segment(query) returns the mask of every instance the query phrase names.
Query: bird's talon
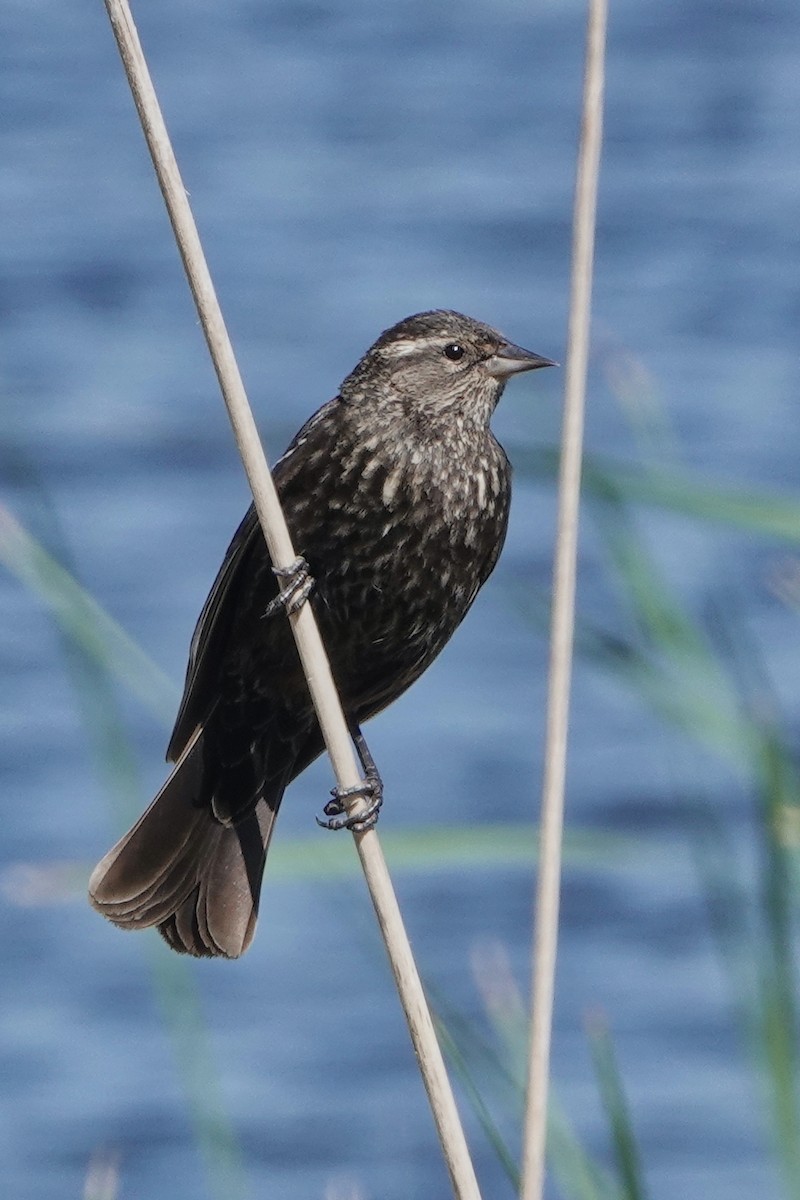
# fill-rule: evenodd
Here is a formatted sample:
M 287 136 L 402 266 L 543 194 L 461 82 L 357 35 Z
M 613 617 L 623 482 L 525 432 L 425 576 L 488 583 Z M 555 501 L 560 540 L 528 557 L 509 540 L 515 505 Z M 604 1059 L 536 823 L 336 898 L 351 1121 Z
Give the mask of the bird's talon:
M 285 567 L 271 567 L 273 573 L 285 585 L 266 607 L 263 618 L 271 617 L 283 607 L 289 616 L 298 611 L 307 600 L 314 586 L 314 581 L 310 574 L 307 561 L 301 556 Z
M 317 825 L 332 831 L 337 831 L 345 828 L 355 832 L 364 832 L 374 827 L 377 822 L 383 799 L 382 787 L 379 780 L 368 778 L 361 784 L 346 788 L 331 788 L 332 799 L 324 806 L 325 819 L 316 816 Z M 349 814 L 344 802 L 358 796 L 362 797 L 369 802 L 367 808 L 362 812 Z

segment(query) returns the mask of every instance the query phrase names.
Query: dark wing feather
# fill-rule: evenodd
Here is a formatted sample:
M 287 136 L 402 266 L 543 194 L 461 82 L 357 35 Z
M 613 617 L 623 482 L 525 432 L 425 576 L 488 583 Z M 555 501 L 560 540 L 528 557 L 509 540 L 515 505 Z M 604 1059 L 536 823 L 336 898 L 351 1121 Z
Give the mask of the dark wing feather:
M 237 580 L 258 539 L 262 537 L 255 509 L 252 504 L 232 540 L 199 618 L 192 638 L 184 692 L 167 752 L 167 761 L 174 761 L 180 756 L 199 724 L 206 720 L 216 698 L 216 678 L 224 646 L 234 614 Z
M 255 509 L 251 505 L 232 540 L 199 618 L 192 638 L 184 692 L 167 752 L 168 761 L 177 761 L 199 724 L 206 720 L 215 703 L 218 675 L 240 591 L 239 583 L 253 552 L 267 554 Z M 291 483 L 296 484 L 307 476 L 312 479 L 320 458 L 328 446 L 330 434 L 327 424 L 341 400 L 337 396 L 321 408 L 303 425 L 273 469 L 273 477 L 280 496 Z M 305 447 L 304 454 L 296 458 L 293 453 L 301 447 Z

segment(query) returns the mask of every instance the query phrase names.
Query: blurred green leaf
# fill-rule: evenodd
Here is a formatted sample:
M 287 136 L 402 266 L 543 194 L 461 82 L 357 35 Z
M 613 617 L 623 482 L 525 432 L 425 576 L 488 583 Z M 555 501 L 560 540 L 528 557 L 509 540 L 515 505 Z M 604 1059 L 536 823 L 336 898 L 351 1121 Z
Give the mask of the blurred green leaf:
M 514 824 L 470 826 L 432 826 L 408 830 L 392 830 L 384 820 L 381 827 L 381 843 L 392 871 L 487 869 L 521 867 L 534 868 L 537 852 L 537 835 L 532 825 Z M 269 853 L 269 879 L 309 879 L 320 880 L 359 875 L 361 871 L 355 849 L 350 840 L 312 835 L 308 837 L 276 840 Z M 605 868 L 612 864 L 625 869 L 635 869 L 648 860 L 648 849 L 640 839 L 593 831 L 568 831 L 565 840 L 565 859 L 568 865 Z M 653 853 L 659 855 L 658 847 L 652 847 Z
M 606 1115 L 609 1122 L 616 1161 L 625 1200 L 646 1200 L 638 1149 L 620 1076 L 618 1071 L 612 1040 L 605 1020 L 595 1015 L 587 1021 L 587 1028 L 596 1076 Z
M 570 1200 L 627 1200 L 626 1195 L 607 1170 L 592 1159 L 582 1146 L 562 1107 L 555 1096 L 551 1094 L 548 1115 L 548 1154 L 551 1167 L 559 1183 L 562 1194 Z
M 157 717 L 169 725 L 177 707 L 177 689 L 141 649 L 76 580 L 73 575 L 20 524 L 7 508 L 0 505 L 0 561 L 46 605 L 60 630 L 92 661 L 120 681 Z
M 693 518 L 726 524 L 742 530 L 795 543 L 800 542 L 800 501 L 796 496 L 745 489 L 724 483 L 713 483 L 678 468 L 644 467 L 594 454 L 586 454 L 583 467 L 583 488 L 587 498 L 640 504 L 667 510 Z M 517 474 L 551 480 L 557 477 L 558 450 L 550 447 L 538 448 L 516 446 L 511 453 Z

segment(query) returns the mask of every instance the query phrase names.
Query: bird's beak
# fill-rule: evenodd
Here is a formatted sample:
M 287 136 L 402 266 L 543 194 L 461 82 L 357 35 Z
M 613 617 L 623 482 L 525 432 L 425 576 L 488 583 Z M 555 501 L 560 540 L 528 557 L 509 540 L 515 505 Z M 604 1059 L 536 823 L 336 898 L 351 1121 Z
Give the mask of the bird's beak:
M 502 380 L 514 374 L 543 367 L 560 365 L 554 361 L 509 342 L 504 342 L 493 356 L 486 361 L 486 368 L 490 375 Z

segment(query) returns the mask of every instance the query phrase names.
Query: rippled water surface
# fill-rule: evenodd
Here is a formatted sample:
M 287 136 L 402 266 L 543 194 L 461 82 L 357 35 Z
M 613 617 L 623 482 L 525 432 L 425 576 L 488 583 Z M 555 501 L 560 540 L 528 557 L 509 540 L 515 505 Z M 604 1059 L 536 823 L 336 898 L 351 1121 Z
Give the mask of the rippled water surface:
M 138 4 L 139 26 L 267 448 L 273 458 L 383 328 L 412 311 L 444 305 L 474 314 L 542 353 L 563 360 L 571 199 L 583 46 L 582 6 L 561 2 L 229 3 Z M 55 522 L 83 583 L 180 687 L 192 623 L 248 497 L 102 5 L 9 1 L 0 15 L 0 341 L 3 504 L 52 544 Z M 794 487 L 797 477 L 800 16 L 790 0 L 661 4 L 612 3 L 588 447 L 634 461 L 641 452 L 613 373 L 627 363 L 642 395 L 662 406 L 677 460 L 711 477 L 756 487 Z M 174 1051 L 154 995 L 147 937 L 123 936 L 82 902 L 24 904 L 17 864 L 91 863 L 125 823 L 93 752 L 69 657 L 41 606 L 11 575 L 0 575 L 0 785 L 4 806 L 0 1027 L 0 1172 L 4 1195 L 24 1200 L 77 1196 L 92 1153 L 117 1148 L 123 1198 L 184 1200 L 208 1194 Z M 748 796 L 720 764 L 662 726 L 622 684 L 582 662 L 576 669 L 569 821 L 641 838 L 641 862 L 567 867 L 554 1060 L 559 1095 L 590 1149 L 604 1156 L 607 1144 L 582 1032 L 586 1011 L 605 1010 L 613 1027 L 653 1198 L 778 1196 L 755 1084 L 735 1037 L 728 983 L 716 962 L 681 802 L 702 791 L 737 835 L 746 829 Z M 267 880 L 258 940 L 242 963 L 193 966 L 225 1108 L 242 1143 L 253 1195 L 307 1200 L 325 1195 L 400 1200 L 448 1195 L 420 1085 L 360 883 Z M 554 511 L 551 490 L 523 469 L 532 452 L 557 438 L 561 377 L 551 372 L 512 383 L 496 419 L 497 432 L 519 464 L 511 537 L 495 577 L 437 667 L 372 728 L 370 741 L 387 781 L 386 831 L 437 823 L 529 820 L 538 787 L 546 651 L 523 597 L 547 583 Z M 653 553 L 694 613 L 729 604 L 755 646 L 791 723 L 798 718 L 798 628 L 766 586 L 779 547 L 652 513 L 641 516 Z M 452 1007 L 480 1020 L 469 954 L 484 939 L 500 939 L 526 984 L 532 872 L 488 869 L 397 875 L 423 974 Z M 160 783 L 167 728 L 119 693 L 140 772 L 137 805 Z M 292 788 L 280 833 L 321 839 L 311 820 L 330 782 L 322 764 Z M 619 602 L 602 575 L 595 532 L 586 524 L 581 592 L 582 610 L 600 619 Z M 487 1197 L 512 1194 L 473 1117 L 467 1121 Z

